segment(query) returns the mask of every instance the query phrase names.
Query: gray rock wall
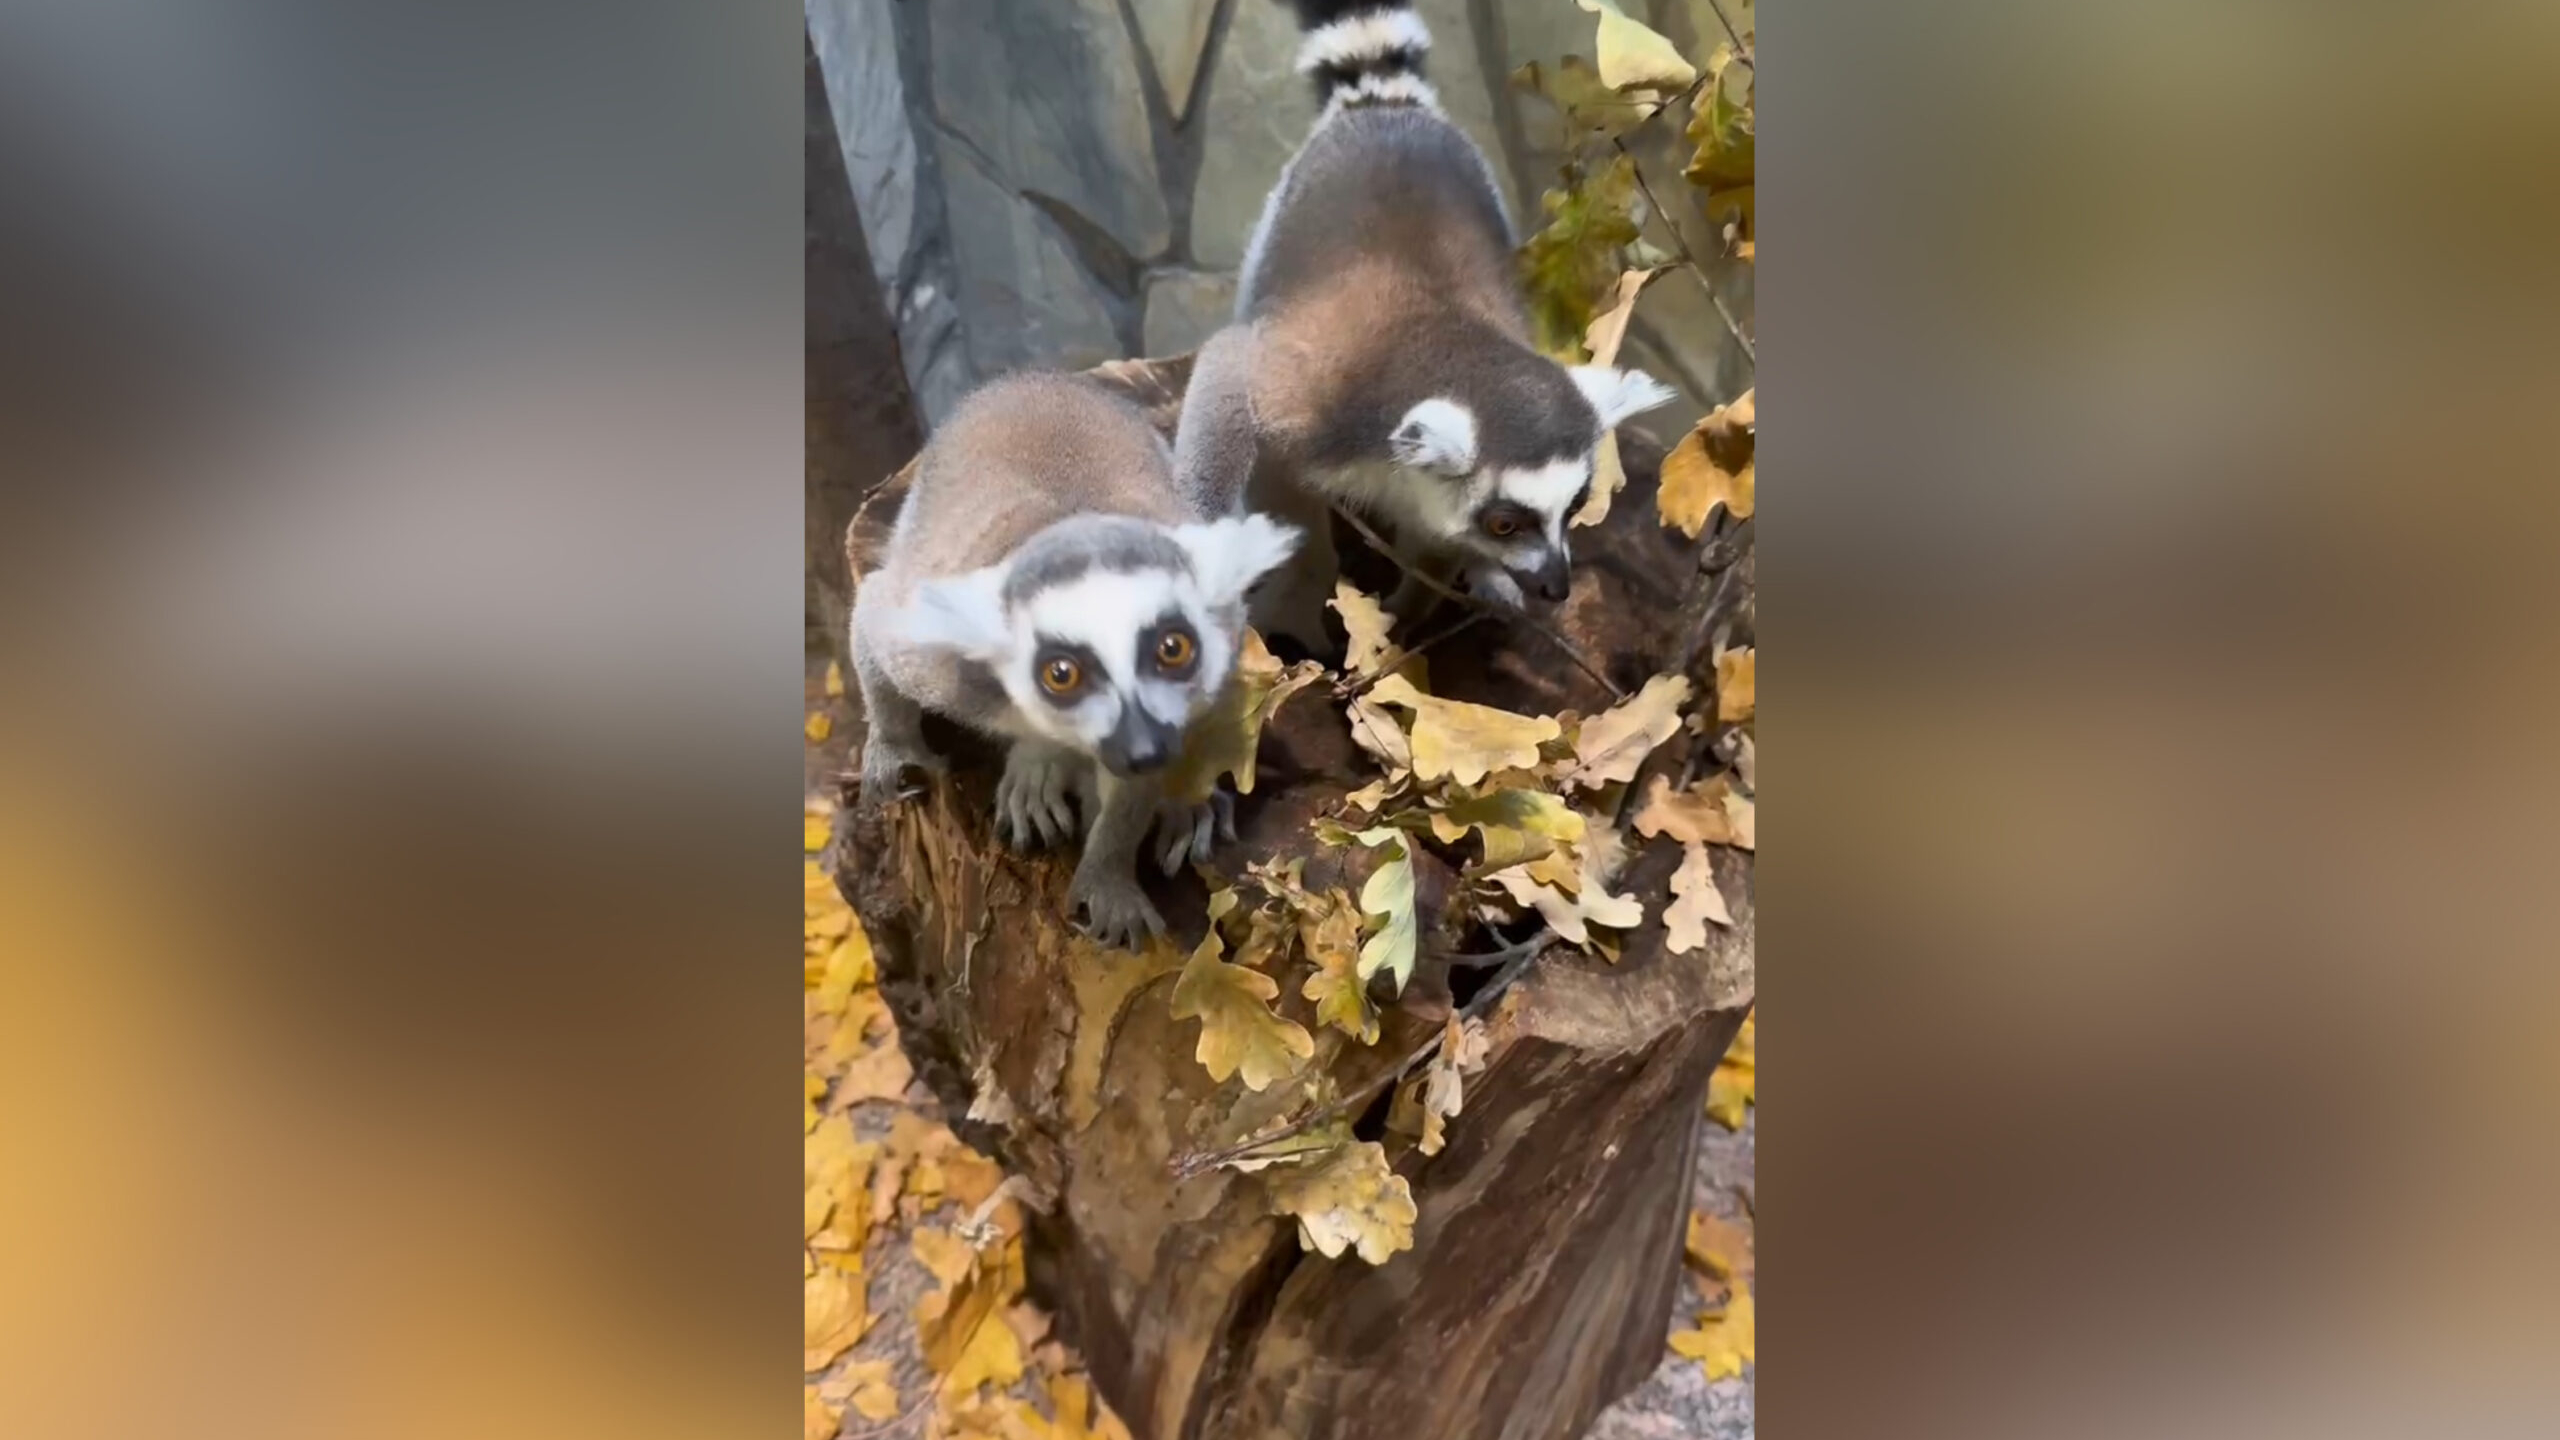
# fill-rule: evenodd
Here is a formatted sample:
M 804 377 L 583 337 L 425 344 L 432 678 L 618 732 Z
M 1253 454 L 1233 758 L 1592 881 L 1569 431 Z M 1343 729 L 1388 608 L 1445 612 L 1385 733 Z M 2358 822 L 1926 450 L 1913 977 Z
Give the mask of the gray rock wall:
M 805 0 L 809 33 L 823 70 L 857 207 L 917 401 L 930 422 L 980 380 L 1023 367 L 1079 367 L 1114 358 L 1188 350 L 1228 318 L 1243 248 L 1268 190 L 1316 115 L 1312 89 L 1291 67 L 1299 35 L 1284 0 Z M 1447 111 L 1492 157 L 1523 226 L 1533 226 L 1556 160 L 1537 103 L 1510 91 L 1504 78 L 1523 62 L 1591 51 L 1595 17 L 1569 0 L 1417 0 L 1436 41 L 1429 70 Z M 1703 404 L 1747 385 L 1735 348 L 1695 284 L 1657 284 L 1629 353 Z M 1704 0 L 1633 0 L 1627 5 L 1686 46 L 1715 21 Z

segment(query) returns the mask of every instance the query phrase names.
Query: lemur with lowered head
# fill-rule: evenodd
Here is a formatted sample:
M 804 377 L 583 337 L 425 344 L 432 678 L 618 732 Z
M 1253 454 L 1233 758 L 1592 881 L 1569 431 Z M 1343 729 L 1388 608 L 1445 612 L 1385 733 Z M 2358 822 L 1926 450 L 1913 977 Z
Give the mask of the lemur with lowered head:
M 907 785 L 906 771 L 943 769 L 920 731 L 925 709 L 1011 742 L 996 798 L 998 834 L 1019 849 L 1084 837 L 1069 893 L 1090 935 L 1126 947 L 1164 926 L 1136 881 L 1136 856 L 1152 825 L 1167 874 L 1233 831 L 1220 795 L 1195 805 L 1166 797 L 1159 782 L 1193 719 L 1215 704 L 1237 656 L 1249 587 L 1296 548 L 1296 532 L 1261 515 L 1207 514 L 1177 488 L 1167 445 L 1137 407 L 1078 377 L 1029 373 L 991 383 L 962 401 L 925 449 L 879 569 L 861 580 L 852 615 L 852 650 L 869 729 L 861 766 L 865 796 L 886 795 Z
M 1570 583 L 1566 521 L 1586 496 L 1602 432 L 1671 398 L 1671 391 L 1640 371 L 1558 364 L 1532 348 L 1514 268 L 1515 233 L 1493 172 L 1479 149 L 1443 115 L 1421 69 L 1430 34 L 1405 0 L 1294 0 L 1305 33 L 1298 59 L 1324 101 L 1321 116 L 1271 192 L 1243 260 L 1236 320 L 1200 350 L 1177 437 L 1177 469 L 1188 487 L 1291 519 L 1309 538 L 1296 563 L 1254 603 L 1256 624 L 1322 649 L 1324 604 L 1336 577 L 1327 506 L 1335 501 L 1383 520 L 1407 567 L 1461 578 L 1472 595 L 1507 606 L 1565 599 Z M 1409 624 L 1430 592 L 1409 576 L 1388 607 Z

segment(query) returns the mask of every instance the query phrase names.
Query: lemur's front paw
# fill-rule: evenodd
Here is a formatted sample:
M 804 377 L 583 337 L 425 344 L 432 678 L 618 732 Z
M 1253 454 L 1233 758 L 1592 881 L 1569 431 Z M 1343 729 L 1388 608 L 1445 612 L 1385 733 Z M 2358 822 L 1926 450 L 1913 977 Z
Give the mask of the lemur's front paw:
M 874 804 L 915 798 L 925 792 L 933 778 L 947 774 L 948 760 L 922 746 L 897 744 L 874 734 L 866 739 L 862 756 L 861 783 L 863 801 Z
M 1135 951 L 1150 937 L 1164 933 L 1162 917 L 1137 884 L 1134 875 L 1097 876 L 1079 870 L 1069 891 L 1071 910 L 1080 929 L 1097 943 Z
M 995 795 L 995 828 L 1001 841 L 1017 850 L 1066 845 L 1080 833 L 1072 796 L 1088 762 L 1077 756 L 1017 746 L 1010 752 Z
M 1218 788 L 1203 802 L 1193 803 L 1167 799 L 1158 804 L 1155 820 L 1155 852 L 1163 873 L 1168 877 L 1178 874 L 1184 864 L 1194 861 L 1205 862 L 1219 839 L 1234 841 L 1237 837 L 1233 817 L 1233 797 L 1223 788 Z

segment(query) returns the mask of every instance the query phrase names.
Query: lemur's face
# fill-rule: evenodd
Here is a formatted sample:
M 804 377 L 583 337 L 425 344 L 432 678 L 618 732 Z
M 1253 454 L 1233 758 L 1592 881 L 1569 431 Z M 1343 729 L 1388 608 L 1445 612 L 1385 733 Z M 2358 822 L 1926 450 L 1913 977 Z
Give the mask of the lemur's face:
M 1598 425 L 1587 433 L 1555 437 L 1567 447 L 1550 458 L 1523 464 L 1500 464 L 1480 454 L 1474 414 L 1453 399 L 1426 400 L 1409 409 L 1390 439 L 1398 463 L 1434 474 L 1441 483 L 1411 487 L 1411 517 L 1445 554 L 1461 560 L 1470 588 L 1482 598 L 1517 607 L 1531 597 L 1550 603 L 1565 600 L 1570 590 L 1569 520 L 1588 500 L 1600 436 L 1624 419 L 1668 400 L 1672 393 L 1641 372 L 1584 365 L 1568 372 L 1591 405 Z
M 1231 672 L 1244 623 L 1246 590 L 1295 548 L 1298 532 L 1257 515 L 1171 528 L 1121 517 L 1086 517 L 1051 526 L 998 566 L 918 587 L 904 632 L 911 642 L 952 647 L 991 670 L 1011 700 L 1013 729 L 1085 753 L 1117 775 L 1156 771 L 1179 755 L 1188 726 L 1215 703 Z

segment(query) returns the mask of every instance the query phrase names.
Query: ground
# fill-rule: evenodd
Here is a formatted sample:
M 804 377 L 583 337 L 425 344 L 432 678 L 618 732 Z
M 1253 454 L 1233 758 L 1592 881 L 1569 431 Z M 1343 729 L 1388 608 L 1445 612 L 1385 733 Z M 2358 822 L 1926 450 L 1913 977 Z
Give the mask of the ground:
M 925 1359 L 915 1316 L 918 1303 L 944 1286 L 920 1259 L 914 1236 L 949 1234 L 976 1192 L 954 1164 L 947 1193 L 937 1205 L 888 1185 L 896 1200 L 870 1229 L 859 1276 L 872 1320 L 859 1342 L 811 1376 L 818 1389 L 806 1440 L 883 1440 L 981 1435 L 1082 1440 L 1078 1430 L 1055 1424 L 1054 1376 L 1072 1388 L 1080 1363 L 1061 1344 L 1045 1338 L 1045 1320 L 1028 1304 L 1012 1306 L 1004 1321 L 1027 1358 L 1022 1378 L 1005 1389 L 1015 1409 L 954 1412 L 928 1403 L 938 1379 Z M 1667 1319 L 1664 1361 L 1647 1381 L 1598 1418 L 1590 1440 L 1745 1440 L 1754 1433 L 1752 1371 L 1710 1382 L 1706 1362 L 1672 1352 L 1668 1336 L 1697 1326 L 1702 1309 L 1723 1299 L 1726 1287 L 1705 1265 L 1691 1264 L 1681 1306 Z M 1703 1115 L 1693 1205 L 1733 1228 L 1742 1284 L 1752 1288 L 1755 1112 L 1743 1108 L 1739 1130 Z M 818 654 L 809 663 L 803 707 L 811 718 L 804 758 L 804 788 L 810 805 L 829 806 L 858 746 L 860 719 L 855 697 L 829 694 L 828 661 Z M 846 1116 L 857 1139 L 884 1145 L 884 1170 L 895 1165 L 893 1129 L 906 1140 L 942 1128 L 940 1109 L 921 1083 L 909 1083 L 897 1098 L 853 1099 L 840 1080 L 816 1106 Z M 845 1399 L 857 1368 L 884 1364 L 897 1401 L 895 1410 L 876 1422 Z M 875 1046 L 895 1044 L 882 1014 L 871 1030 Z M 805 963 L 817 965 L 827 941 L 812 937 Z M 830 1400 L 844 1408 L 838 1421 L 817 1409 Z M 813 1021 L 811 1045 L 821 1046 L 823 1022 Z

